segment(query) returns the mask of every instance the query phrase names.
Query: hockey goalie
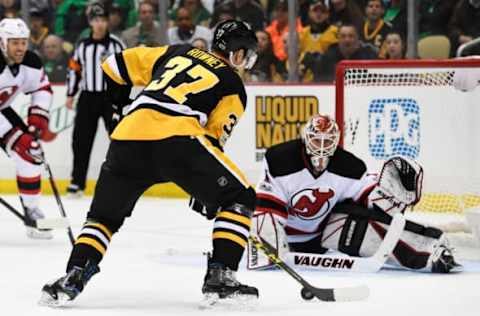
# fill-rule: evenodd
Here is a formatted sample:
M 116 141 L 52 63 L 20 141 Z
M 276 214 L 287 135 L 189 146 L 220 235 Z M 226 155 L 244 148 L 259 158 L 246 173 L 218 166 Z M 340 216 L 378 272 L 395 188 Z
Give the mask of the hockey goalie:
M 348 263 L 363 258 L 377 258 L 364 261 L 362 266 L 374 265 L 380 261 L 379 270 L 385 262 L 408 269 L 444 273 L 460 271 L 462 267 L 455 260 L 445 234 L 437 228 L 427 227 L 404 219 L 402 215 L 407 207 L 415 205 L 420 200 L 423 172 L 421 166 L 411 159 L 397 156 L 386 161 L 379 175 L 369 174 L 364 162 L 352 154 L 338 146 L 340 131 L 335 121 L 327 115 L 318 114 L 310 119 L 304 127 L 301 138 L 274 146 L 267 150 L 264 160 L 263 172 L 257 185 L 257 203 L 251 232 L 259 239 L 276 247 L 279 257 L 288 259 L 288 254 L 295 253 L 294 264 L 326 267 L 332 269 L 352 269 Z M 248 254 L 248 269 L 270 268 L 273 264 L 250 243 Z M 404 222 L 395 219 L 400 217 Z

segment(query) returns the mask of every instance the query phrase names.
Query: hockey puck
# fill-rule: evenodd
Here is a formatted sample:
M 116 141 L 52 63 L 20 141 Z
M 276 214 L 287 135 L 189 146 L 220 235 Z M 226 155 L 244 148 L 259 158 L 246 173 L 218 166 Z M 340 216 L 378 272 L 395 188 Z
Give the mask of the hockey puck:
M 301 292 L 301 296 L 304 300 L 308 301 L 313 299 L 314 297 L 313 293 L 307 289 L 306 288 L 302 288 Z

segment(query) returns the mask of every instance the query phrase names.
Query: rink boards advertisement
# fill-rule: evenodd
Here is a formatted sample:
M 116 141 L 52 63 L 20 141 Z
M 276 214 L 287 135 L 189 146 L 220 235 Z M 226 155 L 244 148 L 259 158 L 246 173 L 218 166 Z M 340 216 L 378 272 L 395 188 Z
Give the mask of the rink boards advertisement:
M 344 146 L 366 161 L 368 165 L 374 172 L 379 170 L 384 160 L 393 155 L 402 154 L 421 161 L 427 173 L 439 175 L 434 182 L 442 183 L 455 173 L 466 176 L 479 173 L 475 157 L 479 157 L 478 140 L 479 130 L 477 122 L 480 113 L 473 100 L 480 100 L 480 88 L 473 93 L 463 93 L 455 91 L 450 87 L 429 88 L 428 92 L 420 87 L 394 88 L 362 88 L 349 88 L 345 93 L 345 103 Z M 300 137 L 300 131 L 310 116 L 320 111 L 335 116 L 335 90 L 333 85 L 248 85 L 247 90 L 248 100 L 247 109 L 226 145 L 225 151 L 252 183 L 256 183 L 265 151 L 270 146 Z M 63 85 L 53 86 L 54 98 L 51 109 L 50 130 L 58 135 L 54 140 L 44 144 L 47 159 L 61 188 L 68 183 L 73 159 L 72 155 L 71 142 L 75 112 L 65 107 L 66 89 Z M 100 120 L 91 158 L 88 175 L 91 185 L 97 179 L 109 142 L 103 123 Z M 0 159 L 0 192 L 14 192 L 15 166 L 3 153 Z M 30 100 L 21 94 L 14 102 L 14 108 L 25 119 Z M 161 191 L 161 195 L 178 196 L 179 192 L 171 185 L 167 190 Z M 457 169 L 445 167 L 457 164 Z

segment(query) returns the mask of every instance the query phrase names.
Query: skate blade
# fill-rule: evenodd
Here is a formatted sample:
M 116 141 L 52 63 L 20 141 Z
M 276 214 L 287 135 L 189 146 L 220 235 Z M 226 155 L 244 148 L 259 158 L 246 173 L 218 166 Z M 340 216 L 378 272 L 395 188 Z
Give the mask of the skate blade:
M 67 305 L 70 301 L 68 296 L 64 293 L 59 293 L 57 294 L 58 298 L 56 299 L 54 298 L 49 294 L 45 292 L 42 292 L 42 295 L 39 301 L 38 300 L 38 305 L 47 307 L 56 308 L 61 307 Z
M 40 219 L 36 220 L 36 228 L 41 229 L 54 229 L 67 228 L 69 225 L 69 220 L 63 217 L 59 217 L 61 218 L 50 218 Z
M 51 232 L 49 231 L 41 231 L 37 229 L 31 227 L 27 227 L 27 236 L 32 239 L 39 239 L 48 240 L 53 238 L 53 236 Z
M 200 310 L 208 310 L 215 309 L 213 310 L 236 311 L 251 311 L 255 309 L 258 305 L 258 297 L 254 295 L 233 295 L 226 298 L 219 299 L 218 294 L 214 293 L 208 293 L 204 295 L 204 299 L 200 302 L 199 307 Z

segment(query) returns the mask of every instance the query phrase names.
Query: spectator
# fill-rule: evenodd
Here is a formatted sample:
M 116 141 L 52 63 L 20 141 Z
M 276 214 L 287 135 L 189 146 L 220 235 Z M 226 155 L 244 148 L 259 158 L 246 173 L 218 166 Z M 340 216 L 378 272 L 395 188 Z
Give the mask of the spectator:
M 121 34 L 125 28 L 125 21 L 123 18 L 123 12 L 120 6 L 116 4 L 112 4 L 112 5 L 109 12 L 108 23 L 109 32 L 114 35 L 120 37 L 121 37 Z
M 235 19 L 240 20 L 246 22 L 251 26 L 254 31 L 261 30 L 265 28 L 266 21 L 264 12 L 262 6 L 257 2 L 253 0 L 233 0 L 229 1 L 226 1 L 216 6 L 210 26 L 211 27 L 215 26 L 218 22 L 218 10 L 227 10 L 233 13 Z
M 114 8 L 118 8 L 121 13 L 123 23 L 122 24 L 122 29 L 130 28 L 136 25 L 138 18 L 138 10 L 136 4 L 139 1 L 135 0 L 106 0 L 106 2 L 111 2 L 107 8 L 111 9 Z M 153 0 L 149 1 L 153 3 Z
M 460 45 L 480 36 L 480 0 L 461 0 L 456 7 L 449 25 L 449 33 L 453 48 L 455 51 Z
M 88 22 L 85 13 L 87 5 L 87 0 L 64 0 L 57 8 L 56 14 L 55 29 L 54 33 L 64 39 L 64 46 L 66 49 L 71 51 L 81 32 L 88 27 Z
M 49 34 L 49 30 L 46 24 L 46 12 L 41 11 L 34 7 L 30 11 L 30 35 L 29 44 L 30 50 L 34 51 L 36 54 L 40 55 L 41 47 L 44 40 Z
M 220 6 L 216 7 L 211 19 L 210 26 L 213 29 L 219 23 L 226 20 L 235 19 L 235 16 L 234 11 L 231 6 L 227 5 L 218 5 Z
M 43 42 L 42 45 L 41 55 L 43 59 L 44 63 L 44 67 L 45 71 L 51 83 L 65 83 L 67 73 L 68 57 L 63 48 L 63 40 L 59 37 L 55 35 L 48 35 Z
M 4 18 L 15 18 L 19 16 L 20 6 L 20 1 L 16 0 L 0 0 L 0 20 Z
M 139 19 L 140 23 L 138 25 L 126 30 L 122 34 L 122 38 L 125 43 L 127 47 L 143 46 L 154 47 L 166 44 L 167 43 L 162 43 L 162 30 L 155 24 L 154 17 L 155 13 L 153 4 L 148 1 L 142 1 L 139 6 Z
M 179 44 L 193 43 L 194 39 L 201 38 L 207 40 L 209 48 L 211 46 L 212 36 L 211 30 L 205 27 L 201 26 L 197 26 L 193 24 L 192 18 L 190 10 L 182 7 L 178 9 L 177 13 L 177 17 L 176 26 L 168 29 L 168 37 L 170 45 Z
M 193 24 L 197 25 L 201 25 L 207 27 L 209 26 L 211 15 L 209 11 L 204 7 L 200 0 L 180 0 L 178 8 L 174 9 L 169 16 L 172 21 L 177 21 L 177 13 L 179 8 L 183 7 L 189 10 L 192 14 L 192 20 Z
M 312 0 L 308 10 L 308 23 L 309 25 L 302 30 L 299 35 L 299 47 L 300 55 L 302 56 L 306 54 L 316 54 L 314 53 L 323 54 L 329 47 L 329 46 L 338 42 L 337 37 L 337 27 L 329 23 L 329 12 L 328 8 L 325 4 L 324 0 Z
M 29 0 L 29 10 L 37 11 L 39 12 L 43 12 L 43 13 L 45 24 L 48 28 L 51 33 L 54 29 L 55 12 L 56 6 L 56 1 L 52 0 Z
M 330 22 L 335 25 L 338 26 L 345 24 L 354 25 L 359 33 L 364 19 L 361 10 L 357 4 L 351 0 L 330 0 Z
M 363 46 L 360 40 L 356 27 L 351 24 L 344 24 L 339 27 L 338 35 L 338 44 L 331 45 L 324 55 L 319 65 L 320 69 L 313 73 L 318 75 L 314 76 L 314 81 L 334 81 L 336 64 L 342 60 L 348 59 L 352 60 L 357 59 L 376 59 L 378 54 L 369 46 Z
M 317 66 L 322 56 L 331 45 L 337 43 L 337 27 L 330 24 L 329 19 L 329 11 L 323 0 L 312 0 L 308 9 L 309 25 L 300 32 L 299 39 L 300 67 L 301 76 L 303 82 L 311 82 L 314 76 L 313 71 L 318 68 Z
M 385 22 L 390 23 L 391 27 L 395 30 L 400 32 L 404 37 L 407 33 L 407 5 L 405 0 L 390 0 L 389 5 L 386 10 L 383 18 Z
M 386 35 L 385 42 L 386 51 L 385 58 L 393 60 L 394 59 L 405 59 L 406 49 L 405 43 L 403 37 L 399 32 L 393 31 Z
M 285 64 L 281 62 L 273 53 L 272 44 L 270 36 L 266 31 L 260 30 L 255 33 L 258 41 L 258 48 L 257 52 L 258 56 L 257 61 L 253 67 L 253 68 L 248 71 L 245 76 L 247 81 L 252 82 L 279 82 L 283 81 L 283 77 L 286 73 Z
M 192 45 L 193 47 L 201 49 L 205 51 L 208 51 L 209 49 L 208 43 L 205 39 L 201 38 L 195 38 L 197 39 L 193 40 Z
M 361 39 L 364 43 L 369 43 L 377 50 L 379 58 L 385 58 L 386 49 L 385 44 L 386 33 L 387 34 L 392 31 L 392 27 L 389 23 L 384 21 L 383 18 L 385 11 L 384 5 L 382 0 L 368 0 L 365 8 L 366 18 L 363 28 Z
M 419 24 L 419 36 L 424 37 L 430 35 L 437 35 L 439 34 L 444 35 L 448 35 L 448 23 L 445 21 L 450 21 L 454 10 L 458 0 L 423 0 L 418 4 L 420 5 L 419 12 L 420 17 Z
M 272 43 L 273 51 L 276 57 L 282 62 L 286 61 L 287 57 L 287 52 L 286 47 L 284 41 L 286 35 L 284 34 L 288 33 L 288 5 L 286 0 L 282 0 L 277 3 L 275 10 L 275 18 L 272 22 L 266 29 L 266 30 L 270 35 Z M 296 28 L 297 32 L 302 32 L 302 27 L 299 19 L 297 19 L 296 24 Z

